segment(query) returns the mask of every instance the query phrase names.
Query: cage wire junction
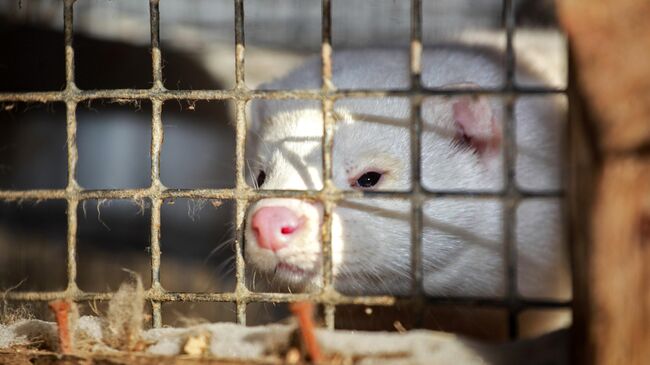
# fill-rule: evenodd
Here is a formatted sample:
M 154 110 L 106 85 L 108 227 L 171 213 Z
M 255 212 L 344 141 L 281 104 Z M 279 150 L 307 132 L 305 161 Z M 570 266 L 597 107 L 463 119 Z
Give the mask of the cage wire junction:
M 422 0 L 411 0 L 410 71 L 411 87 L 406 90 L 338 90 L 332 81 L 331 0 L 322 0 L 322 86 L 320 90 L 249 90 L 245 84 L 244 0 L 234 0 L 235 34 L 235 86 L 228 90 L 169 90 L 164 87 L 160 45 L 160 27 L 159 0 L 149 0 L 152 72 L 153 84 L 149 89 L 80 90 L 75 84 L 75 70 L 73 26 L 73 11 L 75 0 L 64 0 L 65 89 L 58 91 L 10 93 L 0 93 L 0 102 L 64 102 L 66 106 L 67 154 L 67 185 L 65 189 L 19 190 L 0 190 L 0 199 L 7 201 L 22 200 L 67 200 L 67 288 L 62 291 L 31 291 L 6 293 L 6 300 L 47 301 L 58 299 L 78 301 L 106 300 L 112 298 L 112 293 L 85 292 L 77 286 L 77 268 L 76 253 L 78 220 L 77 209 L 80 201 L 92 199 L 114 199 L 149 200 L 151 207 L 150 247 L 151 259 L 151 286 L 144 296 L 152 304 L 153 327 L 162 327 L 162 303 L 182 301 L 195 302 L 233 302 L 236 306 L 236 321 L 241 324 L 246 324 L 246 305 L 253 302 L 291 302 L 309 300 L 324 306 L 325 320 L 327 328 L 334 328 L 336 306 L 345 304 L 389 306 L 404 302 L 413 306 L 415 318 L 421 318 L 425 305 L 456 305 L 507 308 L 509 337 L 518 337 L 518 314 L 525 309 L 562 309 L 571 307 L 571 301 L 526 299 L 518 294 L 514 231 L 517 205 L 524 198 L 562 198 L 565 191 L 523 191 L 515 184 L 515 126 L 513 122 L 514 102 L 519 95 L 566 94 L 565 88 L 521 87 L 514 83 L 515 56 L 513 46 L 515 23 L 513 0 L 503 0 L 502 11 L 503 27 L 506 33 L 506 81 L 504 87 L 491 89 L 445 88 L 423 88 L 421 81 L 422 28 Z M 478 199 L 499 199 L 504 203 L 503 230 L 504 258 L 507 290 L 504 298 L 434 297 L 425 295 L 423 288 L 422 247 L 422 204 L 425 198 L 449 197 Z M 503 132 L 504 186 L 499 192 L 477 191 L 429 191 L 421 185 L 420 149 L 422 124 L 420 113 L 422 99 L 428 95 L 499 95 L 505 99 L 505 116 Z M 332 284 L 331 236 L 332 210 L 337 201 L 346 198 L 360 198 L 375 196 L 409 199 L 411 204 L 412 295 L 407 297 L 387 296 L 348 296 L 338 293 Z M 323 288 L 317 293 L 262 293 L 249 291 L 245 282 L 245 262 L 243 256 L 243 225 L 248 202 L 267 197 L 286 197 L 317 200 L 324 205 L 324 220 L 321 231 L 323 256 Z M 411 103 L 411 153 L 412 185 L 409 191 L 341 191 L 332 182 L 332 148 L 334 129 L 333 105 L 337 99 L 348 98 L 389 97 L 388 96 L 410 97 Z M 246 104 L 254 98 L 267 99 L 308 99 L 320 101 L 324 123 L 322 155 L 324 185 L 321 190 L 302 191 L 256 190 L 248 186 L 244 177 L 244 149 L 246 134 Z M 210 293 L 169 292 L 160 283 L 160 254 L 161 205 L 163 201 L 176 198 L 234 200 L 236 225 L 235 242 L 236 286 L 234 292 Z M 169 189 L 162 184 L 160 176 L 160 158 L 163 145 L 162 106 L 167 100 L 233 100 L 235 104 L 236 150 L 236 181 L 234 189 Z M 150 100 L 152 105 L 150 186 L 146 188 L 85 190 L 76 181 L 76 171 L 78 158 L 76 109 L 79 102 L 102 99 L 125 101 Z

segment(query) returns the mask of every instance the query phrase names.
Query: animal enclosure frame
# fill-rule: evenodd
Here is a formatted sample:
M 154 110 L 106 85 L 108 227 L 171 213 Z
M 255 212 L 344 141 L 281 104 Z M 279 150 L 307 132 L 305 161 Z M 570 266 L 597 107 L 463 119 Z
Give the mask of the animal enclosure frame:
M 506 33 L 506 81 L 504 87 L 492 89 L 444 88 L 424 88 L 421 82 L 422 27 L 422 0 L 411 1 L 410 71 L 411 87 L 407 90 L 340 90 L 332 83 L 331 0 L 322 0 L 322 86 L 320 90 L 286 90 L 272 91 L 250 90 L 245 84 L 244 0 L 234 0 L 235 34 L 235 87 L 228 90 L 169 90 L 164 87 L 159 32 L 160 25 L 159 0 L 149 0 L 153 86 L 148 89 L 79 90 L 75 83 L 75 53 L 73 31 L 73 12 L 75 0 L 64 0 L 65 88 L 59 91 L 12 93 L 0 93 L 0 103 L 24 102 L 33 103 L 64 102 L 66 106 L 67 154 L 67 186 L 63 189 L 35 190 L 0 190 L 0 200 L 67 200 L 67 288 L 62 291 L 9 292 L 5 297 L 10 300 L 31 301 L 48 301 L 59 299 L 78 301 L 108 300 L 113 294 L 82 291 L 77 285 L 77 262 L 76 253 L 79 203 L 91 199 L 117 199 L 148 200 L 151 205 L 151 286 L 146 292 L 146 298 L 152 305 L 154 327 L 162 327 L 162 303 L 183 301 L 196 302 L 232 302 L 236 304 L 237 323 L 246 324 L 246 305 L 253 302 L 291 302 L 309 300 L 324 306 L 326 327 L 334 328 L 336 306 L 345 304 L 390 306 L 402 301 L 421 311 L 427 305 L 459 305 L 507 308 L 509 335 L 515 339 L 518 335 L 518 314 L 525 309 L 565 309 L 571 307 L 573 301 L 532 300 L 518 295 L 515 237 L 516 210 L 520 201 L 526 198 L 564 198 L 564 190 L 539 192 L 523 191 L 515 184 L 515 126 L 513 122 L 514 102 L 519 95 L 553 95 L 566 93 L 565 89 L 541 87 L 519 87 L 514 80 L 515 56 L 513 46 L 515 27 L 513 0 L 503 0 L 503 27 Z M 504 204 L 503 229 L 504 256 L 507 290 L 504 299 L 425 296 L 423 288 L 422 245 L 422 204 L 426 198 L 450 197 L 478 199 L 500 199 Z M 474 191 L 428 191 L 421 185 L 420 138 L 422 127 L 420 110 L 423 97 L 462 94 L 501 96 L 505 99 L 504 141 L 504 188 L 498 192 Z M 411 206 L 411 226 L 413 295 L 407 298 L 391 296 L 346 296 L 337 292 L 332 283 L 331 233 L 332 211 L 337 201 L 346 198 L 360 198 L 374 196 L 409 199 Z M 322 202 L 324 209 L 324 222 L 322 230 L 323 254 L 323 288 L 317 293 L 261 293 L 250 291 L 245 284 L 245 263 L 243 255 L 244 219 L 249 202 L 265 197 L 284 197 L 312 199 Z M 336 188 L 332 181 L 332 148 L 334 129 L 333 107 L 336 100 L 343 98 L 387 97 L 389 96 L 409 97 L 411 101 L 411 148 L 412 188 L 405 192 L 343 191 Z M 256 190 L 248 186 L 244 177 L 244 153 L 246 134 L 246 104 L 253 99 L 308 99 L 320 101 L 324 118 L 323 157 L 323 189 L 316 191 L 284 191 Z M 236 225 L 235 242 L 236 286 L 234 292 L 220 293 L 169 292 L 160 283 L 160 265 L 161 207 L 164 201 L 175 198 L 234 200 Z M 76 110 L 79 103 L 95 99 L 124 100 L 150 100 L 152 106 L 150 187 L 137 189 L 85 190 L 77 184 L 76 172 L 78 159 Z M 163 145 L 163 127 L 161 117 L 163 102 L 178 100 L 233 100 L 235 104 L 236 150 L 236 180 L 234 189 L 168 189 L 161 183 L 160 162 Z

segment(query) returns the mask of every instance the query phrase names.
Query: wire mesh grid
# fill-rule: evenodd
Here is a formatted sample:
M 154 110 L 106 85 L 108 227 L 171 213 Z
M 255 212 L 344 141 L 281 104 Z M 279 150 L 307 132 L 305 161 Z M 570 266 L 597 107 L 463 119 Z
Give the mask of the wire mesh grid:
M 159 0 L 149 0 L 153 86 L 147 89 L 80 90 L 75 84 L 75 67 L 73 35 L 73 11 L 75 0 L 64 0 L 65 88 L 61 91 L 8 93 L 0 93 L 0 102 L 62 102 L 66 104 L 68 186 L 64 189 L 34 190 L 0 190 L 0 200 L 46 200 L 63 199 L 67 201 L 67 288 L 63 291 L 9 292 L 5 297 L 10 300 L 43 301 L 66 298 L 76 301 L 111 299 L 112 293 L 83 292 L 77 285 L 77 208 L 80 201 L 92 199 L 148 199 L 151 204 L 151 286 L 146 292 L 146 298 L 152 305 L 154 327 L 162 327 L 162 303 L 180 301 L 235 302 L 237 323 L 246 324 L 246 304 L 253 302 L 288 302 L 311 300 L 324 306 L 326 327 L 334 328 L 336 306 L 344 304 L 371 305 L 392 305 L 406 301 L 416 309 L 416 317 L 420 317 L 425 305 L 458 305 L 500 307 L 508 310 L 509 337 L 516 338 L 518 330 L 518 314 L 525 309 L 535 308 L 542 309 L 569 308 L 572 301 L 534 300 L 520 297 L 517 290 L 516 253 L 514 234 L 516 210 L 520 200 L 531 197 L 548 198 L 563 197 L 563 191 L 530 192 L 519 189 L 515 183 L 515 127 L 513 122 L 514 102 L 518 95 L 563 94 L 565 89 L 538 87 L 520 87 L 514 83 L 515 56 L 513 46 L 515 23 L 512 0 L 503 0 L 503 27 L 506 33 L 506 82 L 504 87 L 492 89 L 424 88 L 421 82 L 422 32 L 422 0 L 411 1 L 410 71 L 411 87 L 407 90 L 338 90 L 332 82 L 331 0 L 322 0 L 322 86 L 320 90 L 283 90 L 265 91 L 248 89 L 245 84 L 244 0 L 234 0 L 235 34 L 235 87 L 229 90 L 167 90 L 163 84 L 159 29 L 160 25 Z M 504 299 L 425 296 L 423 288 L 422 247 L 422 204 L 425 199 L 446 196 L 476 199 L 499 199 L 504 202 L 503 235 L 507 293 Z M 506 98 L 504 129 L 504 188 L 498 192 L 474 191 L 428 191 L 421 184 L 420 145 L 422 124 L 420 111 L 423 98 L 432 95 L 455 95 L 459 94 L 496 95 Z M 332 284 L 331 225 L 332 210 L 337 201 L 346 198 L 361 198 L 367 196 L 379 196 L 409 199 L 411 204 L 411 255 L 413 294 L 409 297 L 383 296 L 348 296 L 338 293 Z M 262 293 L 249 291 L 245 282 L 245 264 L 243 256 L 244 218 L 249 201 L 267 197 L 288 197 L 320 200 L 324 208 L 324 219 L 322 227 L 323 273 L 323 288 L 317 293 Z M 341 191 L 332 183 L 332 164 L 331 153 L 334 130 L 333 104 L 342 98 L 405 96 L 411 99 L 411 151 L 412 185 L 410 191 L 400 192 L 376 191 Z M 323 159 L 323 189 L 316 191 L 255 190 L 248 186 L 244 177 L 244 153 L 246 134 L 246 104 L 254 98 L 273 99 L 311 99 L 321 101 L 324 126 L 322 151 Z M 235 264 L 236 268 L 236 286 L 234 292 L 212 293 L 169 292 L 160 283 L 160 254 L 161 207 L 164 200 L 177 198 L 228 199 L 236 202 Z M 152 105 L 152 123 L 150 187 L 137 189 L 85 190 L 77 183 L 76 175 L 78 156 L 76 136 L 77 129 L 76 108 L 79 103 L 95 99 L 150 100 Z M 163 145 L 162 106 L 165 101 L 178 99 L 193 100 L 231 100 L 235 101 L 236 153 L 236 183 L 234 189 L 169 189 L 162 184 L 160 176 L 160 158 Z

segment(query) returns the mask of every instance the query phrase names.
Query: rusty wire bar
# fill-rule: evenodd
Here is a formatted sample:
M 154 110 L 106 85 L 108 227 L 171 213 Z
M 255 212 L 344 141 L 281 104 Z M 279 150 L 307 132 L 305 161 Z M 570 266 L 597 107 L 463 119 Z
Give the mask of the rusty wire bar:
M 523 308 L 570 308 L 572 301 L 533 300 L 519 297 L 516 284 L 516 245 L 514 238 L 516 211 L 519 200 L 530 197 L 545 198 L 563 197 L 564 191 L 528 191 L 517 188 L 515 181 L 515 141 L 514 102 L 519 95 L 549 95 L 565 93 L 565 89 L 541 87 L 519 87 L 514 81 L 515 58 L 513 44 L 515 26 L 512 0 L 503 0 L 503 26 L 506 31 L 506 83 L 504 87 L 491 89 L 426 89 L 421 84 L 422 32 L 422 0 L 411 0 L 410 72 L 411 86 L 409 90 L 337 90 L 332 80 L 331 0 L 322 0 L 322 42 L 321 46 L 322 84 L 320 90 L 250 90 L 245 86 L 244 57 L 245 49 L 243 0 L 234 0 L 235 32 L 235 87 L 230 90 L 166 90 L 163 84 L 160 32 L 159 0 L 149 0 L 152 62 L 152 87 L 147 89 L 79 90 L 75 85 L 73 33 L 73 9 L 75 0 L 64 0 L 65 70 L 66 87 L 63 91 L 0 93 L 0 102 L 66 102 L 66 118 L 68 169 L 66 189 L 21 190 L 0 190 L 0 201 L 65 199 L 67 203 L 67 266 L 68 282 L 65 291 L 6 293 L 6 298 L 12 300 L 44 301 L 67 298 L 77 301 L 110 299 L 114 294 L 81 291 L 76 284 L 77 211 L 79 202 L 90 199 L 150 199 L 152 208 L 151 225 L 151 265 L 152 285 L 144 295 L 152 304 L 154 328 L 162 325 L 161 303 L 178 301 L 231 302 L 236 303 L 237 323 L 246 324 L 246 306 L 252 302 L 283 303 L 308 300 L 324 305 L 326 326 L 334 329 L 336 305 L 345 304 L 390 306 L 399 303 L 415 303 L 416 308 L 423 309 L 425 305 L 455 305 L 497 307 L 509 310 L 508 322 L 510 337 L 517 337 L 518 315 Z M 500 199 L 503 203 L 503 239 L 507 292 L 505 298 L 426 297 L 423 289 L 422 240 L 423 215 L 422 204 L 425 198 L 452 197 L 463 199 Z M 421 102 L 424 97 L 459 94 L 499 96 L 507 99 L 504 126 L 504 189 L 498 192 L 480 191 L 428 191 L 421 186 L 420 138 L 422 129 Z M 346 198 L 378 197 L 410 199 L 413 295 L 407 298 L 392 296 L 344 296 L 333 288 L 331 246 L 331 217 L 334 204 Z M 320 200 L 324 207 L 324 222 L 321 234 L 323 245 L 323 288 L 320 292 L 296 294 L 251 292 L 246 286 L 243 250 L 243 223 L 249 201 L 268 197 L 285 197 Z M 411 163 L 412 185 L 410 191 L 340 191 L 332 183 L 332 149 L 335 121 L 333 109 L 335 101 L 342 98 L 366 98 L 370 97 L 409 97 L 411 101 Z M 244 179 L 246 126 L 246 105 L 252 99 L 309 99 L 321 101 L 323 117 L 323 190 L 302 191 L 252 190 Z M 163 200 L 177 198 L 234 200 L 236 212 L 235 253 L 237 287 L 232 293 L 200 293 L 166 292 L 160 282 L 160 215 Z M 76 182 L 76 173 L 78 154 L 76 140 L 77 125 L 76 109 L 79 102 L 95 99 L 126 100 L 150 100 L 152 105 L 151 186 L 140 189 L 83 190 Z M 160 156 L 163 143 L 162 108 L 165 101 L 178 99 L 195 100 L 233 100 L 235 104 L 236 138 L 236 185 L 234 189 L 167 189 L 160 178 Z
M 67 211 L 67 235 L 66 239 L 67 253 L 67 275 L 68 279 L 66 292 L 71 294 L 75 293 L 79 290 L 76 282 L 77 276 L 76 247 L 77 247 L 77 209 L 79 200 L 77 196 L 79 188 L 76 178 L 76 171 L 78 159 L 78 151 L 76 141 L 77 128 L 76 111 L 77 103 L 74 101 L 66 100 L 66 112 L 67 166 L 68 170 L 66 191 Z M 73 25 L 73 12 L 74 0 L 66 0 L 64 3 L 64 34 L 65 56 L 65 74 L 66 86 L 64 92 L 65 94 L 73 93 L 77 89 L 75 85 L 74 68 Z
M 421 170 L 421 139 L 422 123 L 421 112 L 422 96 L 410 96 L 411 113 L 410 134 L 411 184 L 411 195 L 410 199 L 411 209 L 411 262 L 412 290 L 414 310 L 416 317 L 415 324 L 419 327 L 422 321 L 424 308 L 424 300 L 422 246 L 422 223 L 423 219 L 422 204 L 423 204 Z M 410 89 L 416 93 L 422 86 L 421 78 L 422 50 L 422 5 L 420 0 L 411 0 L 411 19 L 410 62 Z
M 162 75 L 162 59 L 160 47 L 160 23 L 159 4 L 159 0 L 150 0 L 150 27 L 151 39 L 152 71 L 152 76 L 153 84 L 151 90 L 156 91 L 164 90 Z
M 163 291 L 160 281 L 160 261 L 161 251 L 160 247 L 161 225 L 161 213 L 162 199 L 158 198 L 151 198 L 151 235 L 150 240 L 151 268 L 151 290 L 157 292 L 163 292 Z M 162 319 L 161 302 L 151 298 L 152 314 L 152 323 L 154 328 L 158 328 L 162 327 Z
M 331 238 L 332 220 L 332 215 L 334 203 L 332 198 L 338 192 L 332 180 L 332 149 L 334 134 L 334 120 L 333 116 L 334 100 L 328 93 L 336 89 L 332 79 L 332 63 L 331 24 L 331 0 L 322 0 L 322 15 L 321 19 L 322 33 L 321 51 L 322 73 L 322 85 L 321 89 L 323 97 L 321 101 L 323 120 L 322 166 L 323 180 L 323 197 L 321 201 L 323 208 L 323 222 L 321 230 L 322 252 L 322 294 L 328 296 L 336 295 L 333 284 Z M 335 329 L 335 314 L 336 308 L 334 303 L 324 303 L 326 328 Z
M 152 108 L 151 143 L 150 149 L 151 167 L 150 179 L 151 221 L 150 245 L 151 261 L 151 291 L 162 291 L 160 276 L 161 251 L 160 247 L 161 227 L 161 212 L 162 200 L 160 192 L 165 188 L 160 179 L 160 162 L 162 145 L 164 137 L 161 117 L 163 101 L 157 98 L 151 98 Z M 152 66 L 152 91 L 158 91 L 163 90 L 162 77 L 162 65 L 159 34 L 159 0 L 150 0 L 150 23 Z M 151 300 L 153 327 L 158 328 L 162 327 L 161 301 Z
M 287 303 L 308 300 L 318 303 L 389 306 L 402 303 L 407 304 L 412 303 L 412 297 L 382 296 L 347 296 L 339 294 L 325 297 L 318 293 L 278 293 L 250 292 L 242 298 L 235 292 L 221 293 L 159 292 L 150 289 L 144 292 L 146 300 L 162 302 L 235 302 L 241 299 L 248 302 Z M 33 301 L 49 301 L 59 299 L 72 299 L 76 301 L 109 300 L 113 297 L 114 292 L 89 292 L 79 291 L 73 294 L 66 291 L 27 292 L 6 292 L 6 298 L 10 300 Z M 507 308 L 511 305 L 509 299 L 470 297 L 461 297 L 457 296 L 451 297 L 426 296 L 426 305 L 450 305 L 474 307 Z M 520 299 L 521 307 L 531 307 L 552 309 L 563 308 L 570 308 L 572 301 L 556 300 Z
M 292 90 L 250 90 L 243 88 L 239 89 L 235 88 L 230 90 L 180 90 L 128 89 L 94 90 L 54 91 L 32 92 L 0 92 L 0 102 L 37 102 L 41 103 L 54 102 L 63 102 L 70 100 L 78 102 L 99 99 L 122 100 L 135 100 L 156 98 L 163 101 L 180 99 L 187 100 L 228 100 L 271 99 L 275 100 L 290 99 L 302 99 L 321 100 L 323 95 L 321 90 L 296 89 Z M 418 91 L 394 89 L 381 90 L 365 89 L 356 89 L 352 90 L 342 89 L 328 91 L 328 97 L 335 101 L 344 98 L 374 98 L 389 97 L 475 95 L 498 96 L 509 97 L 515 95 L 542 95 L 566 93 L 566 89 L 562 88 L 515 86 L 510 89 L 502 88 L 485 88 L 477 89 L 457 88 L 441 89 L 421 87 Z
M 68 168 L 68 181 L 65 193 L 67 204 L 67 265 L 67 273 L 68 279 L 67 286 L 69 291 L 73 292 L 78 290 L 76 283 L 77 271 L 76 253 L 77 239 L 77 231 L 78 227 L 77 214 L 79 187 L 76 181 L 76 166 L 78 158 L 76 140 L 76 102 L 68 102 L 66 105 L 66 117 Z
M 508 327 L 509 337 L 514 340 L 518 337 L 518 319 L 521 306 L 517 289 L 517 249 L 515 240 L 516 212 L 521 197 L 517 194 L 515 170 L 516 162 L 516 124 L 514 118 L 514 103 L 517 97 L 516 92 L 506 99 L 503 126 L 503 144 L 504 190 L 506 197 L 502 200 L 503 204 L 503 236 L 506 292 L 506 296 L 509 303 L 508 310 Z M 513 37 L 515 29 L 515 20 L 512 0 L 503 0 L 503 12 L 506 31 L 506 53 L 505 57 L 506 77 L 505 89 L 513 90 L 515 83 L 515 56 L 513 46 Z
M 247 185 L 245 179 L 245 152 L 244 148 L 246 136 L 246 107 L 247 99 L 243 97 L 235 97 L 236 107 L 235 113 L 236 123 L 236 165 L 235 172 L 236 176 L 235 193 L 235 216 L 236 221 L 235 242 L 236 287 L 235 292 L 237 296 L 236 301 L 236 315 L 237 323 L 246 324 L 246 310 L 250 293 L 245 282 L 245 265 L 243 253 L 244 231 L 244 220 L 248 202 L 247 193 L 250 189 Z M 245 70 L 244 57 L 245 47 L 244 24 L 244 7 L 243 0 L 234 0 L 235 30 L 235 90 L 244 93 L 247 89 L 245 83 Z
M 80 200 L 101 199 L 127 199 L 138 200 L 155 194 L 150 187 L 133 189 L 81 190 L 75 193 L 71 193 L 64 189 L 38 190 L 0 190 L 0 200 L 10 201 L 33 200 L 55 200 L 76 198 Z M 232 189 L 165 189 L 159 192 L 161 199 L 177 199 L 181 198 L 196 199 L 209 199 L 224 200 L 240 198 L 250 200 L 275 197 L 280 198 L 317 199 L 322 195 L 322 191 L 312 190 L 252 190 L 248 189 L 238 192 Z M 425 198 L 436 198 L 447 197 L 475 199 L 496 199 L 508 197 L 505 192 L 440 190 L 430 191 L 423 189 L 421 193 Z M 411 197 L 412 191 L 338 191 L 329 198 L 335 201 L 343 199 L 352 199 L 368 197 L 401 198 L 407 199 Z M 517 194 L 522 198 L 556 198 L 564 196 L 564 191 L 530 191 L 518 189 Z
M 66 88 L 63 93 L 74 91 L 75 87 L 75 72 L 74 57 L 73 34 L 73 9 L 75 0 L 64 0 L 64 35 L 65 57 L 65 72 Z

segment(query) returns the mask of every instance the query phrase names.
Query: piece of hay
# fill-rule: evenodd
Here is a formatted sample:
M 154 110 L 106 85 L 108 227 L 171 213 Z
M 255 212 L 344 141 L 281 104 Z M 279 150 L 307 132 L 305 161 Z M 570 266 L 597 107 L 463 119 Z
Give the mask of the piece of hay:
M 141 348 L 141 339 L 145 317 L 144 316 L 145 294 L 141 279 L 134 273 L 132 282 L 126 282 L 122 284 L 109 303 L 102 330 L 103 334 L 103 342 L 107 345 L 117 350 L 134 351 Z
M 2 302 L 0 305 L 0 324 L 5 325 L 10 325 L 16 322 L 24 320 L 33 319 L 34 317 L 33 312 L 30 306 L 26 304 L 21 304 L 16 306 L 12 306 L 6 302 Z
M 27 304 L 11 305 L 6 299 L 7 294 L 12 291 L 20 287 L 26 280 L 25 278 L 15 285 L 1 292 L 0 293 L 0 325 L 10 325 L 16 322 L 33 318 L 32 309 Z

